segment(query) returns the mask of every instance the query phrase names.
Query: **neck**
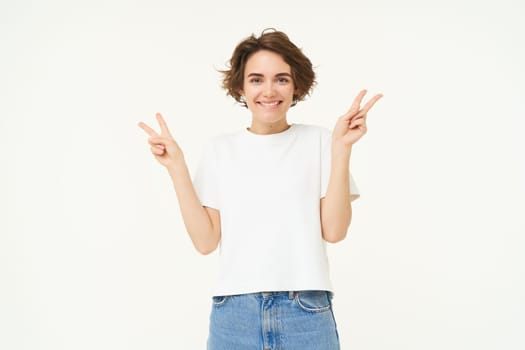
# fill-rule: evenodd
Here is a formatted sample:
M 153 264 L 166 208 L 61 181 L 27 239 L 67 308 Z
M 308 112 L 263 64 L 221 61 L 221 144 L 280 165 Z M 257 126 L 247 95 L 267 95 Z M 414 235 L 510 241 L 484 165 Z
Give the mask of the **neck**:
M 288 129 L 291 125 L 287 123 L 286 119 L 273 123 L 259 123 L 253 120 L 251 126 L 247 129 L 251 132 L 257 134 L 266 135 L 278 133 L 282 132 Z

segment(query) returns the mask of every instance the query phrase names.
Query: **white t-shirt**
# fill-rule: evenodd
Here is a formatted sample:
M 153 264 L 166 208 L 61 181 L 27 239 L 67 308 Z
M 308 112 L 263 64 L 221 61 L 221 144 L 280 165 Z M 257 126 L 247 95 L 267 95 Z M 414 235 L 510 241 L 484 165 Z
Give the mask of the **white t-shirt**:
M 326 241 L 322 239 L 320 213 L 320 199 L 326 195 L 331 169 L 331 131 L 325 127 L 292 123 L 288 129 L 279 133 L 267 135 L 255 134 L 245 128 L 240 131 L 218 135 L 207 143 L 193 180 L 194 186 L 202 205 L 219 210 L 221 219 L 221 239 L 219 247 L 219 268 L 213 295 L 228 295 L 268 291 L 313 290 L 333 290 L 329 274 L 329 264 L 326 252 Z M 350 185 L 351 201 L 359 197 L 358 188 L 350 174 Z

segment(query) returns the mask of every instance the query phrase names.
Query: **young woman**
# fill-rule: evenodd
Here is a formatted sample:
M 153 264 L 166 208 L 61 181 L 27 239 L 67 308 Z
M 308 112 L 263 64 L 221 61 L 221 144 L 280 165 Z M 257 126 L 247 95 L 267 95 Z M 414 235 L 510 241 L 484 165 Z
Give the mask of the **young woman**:
M 157 114 L 161 135 L 143 123 L 138 124 L 151 136 L 148 140 L 155 158 L 166 167 L 173 181 L 185 225 L 196 250 L 207 255 L 220 246 L 220 266 L 212 301 L 207 349 L 275 349 L 328 350 L 340 348 L 332 301 L 334 294 L 329 275 L 326 242 L 336 243 L 344 239 L 352 217 L 351 201 L 360 196 L 349 168 L 352 145 L 366 133 L 367 112 L 382 95 L 378 94 L 361 107 L 365 89 L 358 94 L 348 112 L 338 119 L 332 131 L 324 127 L 287 122 L 287 110 L 306 97 L 315 83 L 315 75 L 310 60 L 281 31 L 265 31 L 258 38 L 253 35 L 239 43 L 231 57 L 229 70 L 223 71 L 223 86 L 232 97 L 251 112 L 251 125 L 238 131 L 219 135 L 209 141 L 192 181 L 179 146 L 172 137 L 162 116 Z

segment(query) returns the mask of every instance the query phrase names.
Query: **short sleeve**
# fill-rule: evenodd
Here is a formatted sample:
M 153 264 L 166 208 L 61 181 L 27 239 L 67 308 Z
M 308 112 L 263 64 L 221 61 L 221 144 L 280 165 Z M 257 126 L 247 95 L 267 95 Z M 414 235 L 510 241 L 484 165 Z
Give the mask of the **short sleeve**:
M 193 184 L 198 197 L 202 205 L 219 210 L 219 200 L 217 162 L 216 151 L 213 140 L 207 143 L 204 147 L 202 155 L 195 172 L 193 179 Z
M 328 187 L 331 170 L 331 146 L 332 134 L 329 129 L 323 128 L 321 131 L 321 183 L 320 199 L 326 196 L 326 192 Z M 359 198 L 360 197 L 360 193 L 356 183 L 351 173 L 350 174 L 349 178 L 350 180 L 350 198 L 351 202 Z

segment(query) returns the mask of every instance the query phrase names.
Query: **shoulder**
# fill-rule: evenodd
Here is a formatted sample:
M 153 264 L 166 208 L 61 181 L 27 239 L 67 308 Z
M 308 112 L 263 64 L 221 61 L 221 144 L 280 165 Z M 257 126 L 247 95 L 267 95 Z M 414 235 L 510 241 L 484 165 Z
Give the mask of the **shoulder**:
M 208 145 L 211 147 L 216 147 L 222 145 L 227 144 L 235 140 L 240 136 L 241 132 L 239 131 L 231 131 L 229 132 L 223 132 L 219 134 L 217 134 L 213 136 L 208 139 Z
M 294 123 L 296 125 L 297 129 L 303 132 L 309 132 L 326 133 L 330 133 L 330 129 L 324 126 L 312 124 Z
M 332 131 L 328 128 L 323 126 L 311 124 L 296 124 L 297 128 L 297 133 L 300 135 L 308 135 L 312 137 L 317 138 L 323 141 L 325 140 L 329 140 L 331 137 Z

